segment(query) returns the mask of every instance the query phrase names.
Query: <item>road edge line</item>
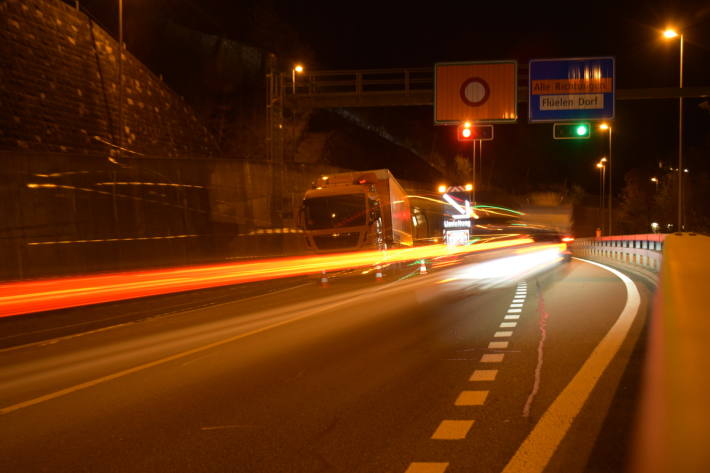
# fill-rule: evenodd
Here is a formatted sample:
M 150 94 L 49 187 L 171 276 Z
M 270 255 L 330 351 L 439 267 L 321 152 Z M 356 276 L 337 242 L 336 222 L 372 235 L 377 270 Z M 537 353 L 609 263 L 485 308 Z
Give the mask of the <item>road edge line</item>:
M 623 344 L 638 313 L 641 301 L 640 293 L 631 279 L 618 270 L 596 262 L 574 257 L 576 259 L 597 266 L 610 272 L 619 278 L 625 285 L 627 292 L 626 304 L 615 322 L 585 361 L 573 378 L 547 409 L 502 471 L 502 473 L 530 473 L 543 472 L 600 378 Z

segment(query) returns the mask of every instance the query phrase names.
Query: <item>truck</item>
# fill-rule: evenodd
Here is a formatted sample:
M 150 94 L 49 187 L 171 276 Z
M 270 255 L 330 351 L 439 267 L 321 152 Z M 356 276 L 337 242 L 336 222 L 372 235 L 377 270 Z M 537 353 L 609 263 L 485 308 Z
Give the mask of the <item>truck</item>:
M 299 214 L 308 247 L 318 253 L 375 249 L 379 250 L 413 246 L 413 222 L 409 199 L 405 191 L 387 168 L 367 171 L 353 171 L 320 176 L 305 194 Z

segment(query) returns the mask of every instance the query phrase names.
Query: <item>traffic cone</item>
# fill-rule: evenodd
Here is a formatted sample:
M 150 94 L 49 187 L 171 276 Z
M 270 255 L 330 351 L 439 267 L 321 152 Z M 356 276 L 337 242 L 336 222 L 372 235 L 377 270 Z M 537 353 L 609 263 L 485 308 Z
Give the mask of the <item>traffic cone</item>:
M 378 283 L 383 281 L 383 276 L 380 265 L 376 265 L 375 270 L 376 270 L 375 275 L 375 279 Z
M 329 284 L 327 274 L 325 270 L 322 270 L 321 275 L 320 282 L 320 286 L 323 287 L 328 287 Z
M 422 274 L 427 274 L 426 262 L 423 258 L 421 261 L 420 259 L 420 268 L 419 273 Z

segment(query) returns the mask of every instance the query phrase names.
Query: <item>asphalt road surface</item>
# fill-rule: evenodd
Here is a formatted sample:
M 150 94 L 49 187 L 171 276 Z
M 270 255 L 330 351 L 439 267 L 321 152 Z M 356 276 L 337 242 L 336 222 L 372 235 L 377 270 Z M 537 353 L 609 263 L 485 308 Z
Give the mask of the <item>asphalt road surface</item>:
M 648 311 L 650 289 L 604 267 L 576 259 L 531 276 L 483 287 L 464 278 L 466 264 L 384 283 L 343 281 L 324 288 L 309 278 L 257 285 L 237 297 L 227 292 L 175 296 L 200 300 L 191 306 L 161 298 L 87 308 L 71 312 L 37 315 L 28 322 L 13 321 L 0 354 L 0 470 L 7 472 L 467 472 L 602 471 L 622 468 L 633 411 L 637 363 L 633 362 Z M 129 312 L 154 303 L 153 311 L 122 319 L 122 307 Z M 72 329 L 67 328 L 71 314 L 82 320 Z

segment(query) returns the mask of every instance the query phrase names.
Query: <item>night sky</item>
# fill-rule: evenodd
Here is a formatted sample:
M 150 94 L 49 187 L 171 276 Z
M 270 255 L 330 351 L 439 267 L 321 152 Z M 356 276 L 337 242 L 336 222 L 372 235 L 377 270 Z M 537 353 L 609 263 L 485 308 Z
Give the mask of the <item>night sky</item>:
M 678 86 L 678 40 L 666 40 L 660 35 L 665 26 L 674 26 L 685 33 L 684 86 L 710 86 L 710 2 L 670 1 L 627 2 L 527 2 L 522 6 L 515 2 L 476 1 L 462 2 L 322 2 L 203 0 L 126 0 L 126 22 L 149 24 L 149 17 L 167 17 L 193 28 L 274 50 L 285 68 L 299 60 L 312 70 L 411 67 L 431 67 L 435 62 L 515 59 L 525 65 L 530 59 L 596 56 L 615 56 L 617 89 Z M 516 186 L 533 181 L 545 185 L 565 182 L 579 184 L 594 193 L 599 182 L 593 163 L 606 153 L 606 135 L 597 136 L 586 142 L 553 142 L 551 125 L 529 125 L 524 104 L 520 109 L 518 124 L 496 126 L 496 141 L 485 146 L 487 155 L 499 159 L 496 183 L 513 191 Z M 642 101 L 617 101 L 614 128 L 615 188 L 621 188 L 625 172 L 638 167 L 651 175 L 658 170 L 658 162 L 674 163 L 677 155 L 677 100 L 646 100 Z M 686 145 L 687 165 L 693 172 L 710 171 L 710 107 L 705 99 L 687 99 L 686 104 Z M 436 143 L 446 153 L 467 152 L 455 141 L 453 127 L 433 127 L 431 107 L 381 111 L 411 123 L 414 131 L 431 122 Z M 150 35 L 127 25 L 129 48 L 140 51 L 147 41 L 137 40 Z M 105 1 L 83 1 L 102 18 L 112 18 Z

